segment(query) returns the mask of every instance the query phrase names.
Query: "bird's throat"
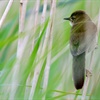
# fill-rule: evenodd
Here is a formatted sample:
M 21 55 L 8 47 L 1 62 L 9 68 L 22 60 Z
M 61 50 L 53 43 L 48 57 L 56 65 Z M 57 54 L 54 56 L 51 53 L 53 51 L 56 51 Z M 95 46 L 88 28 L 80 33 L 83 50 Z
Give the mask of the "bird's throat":
M 71 22 L 69 22 L 72 27 L 73 25 L 73 23 Z

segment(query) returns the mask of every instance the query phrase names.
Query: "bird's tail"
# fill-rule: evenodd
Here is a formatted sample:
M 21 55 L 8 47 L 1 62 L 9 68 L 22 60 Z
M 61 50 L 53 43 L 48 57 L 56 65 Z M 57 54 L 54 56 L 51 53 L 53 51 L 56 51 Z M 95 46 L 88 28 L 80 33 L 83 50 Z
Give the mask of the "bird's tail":
M 74 84 L 76 88 L 77 89 L 81 89 L 82 88 L 84 83 L 85 69 L 85 53 L 83 53 L 77 56 L 73 56 L 73 74 Z

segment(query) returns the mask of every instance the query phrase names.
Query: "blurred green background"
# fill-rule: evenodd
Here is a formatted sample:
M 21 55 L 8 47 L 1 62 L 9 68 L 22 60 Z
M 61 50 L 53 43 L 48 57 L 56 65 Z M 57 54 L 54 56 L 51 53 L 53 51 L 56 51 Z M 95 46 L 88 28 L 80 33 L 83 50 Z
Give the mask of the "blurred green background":
M 42 96 L 46 95 L 46 100 L 80 100 L 82 95 L 83 90 L 77 91 L 75 90 L 72 78 L 72 57 L 69 50 L 69 42 L 70 30 L 71 26 L 70 26 L 69 22 L 64 21 L 63 18 L 68 17 L 69 17 L 72 12 L 78 10 L 85 10 L 89 15 L 93 21 L 98 27 L 98 31 L 100 28 L 100 26 L 98 26 L 99 17 L 100 1 L 98 0 L 57 0 L 56 5 L 56 9 L 54 22 L 53 27 L 53 39 L 51 52 L 52 54 L 51 59 L 51 63 L 47 90 L 44 94 L 42 91 L 43 87 L 42 88 L 44 71 L 45 61 L 43 61 L 44 64 L 41 70 L 41 73 L 40 78 L 37 84 L 37 87 L 35 91 L 35 95 L 33 96 L 33 100 L 41 100 Z M 11 100 L 8 96 L 12 95 L 11 88 L 14 83 L 12 79 L 13 75 L 14 67 L 16 61 L 17 49 L 17 43 L 20 36 L 18 36 L 19 32 L 19 0 L 14 0 L 14 1 L 10 10 L 0 30 L 0 96 L 1 100 Z M 34 73 L 34 69 L 36 66 L 36 64 L 32 64 L 34 63 L 29 60 L 33 59 L 33 61 L 37 58 L 33 58 L 35 57 L 38 49 L 38 45 L 37 42 L 39 42 L 44 36 L 46 28 L 47 30 L 46 22 L 44 29 L 42 37 L 37 39 L 40 29 L 40 20 L 43 8 L 43 0 L 41 0 L 37 25 L 37 30 L 34 36 L 35 40 L 36 38 L 35 47 L 36 49 L 31 56 L 32 57 L 29 57 L 32 39 L 31 36 L 33 34 L 34 24 L 34 18 L 35 14 L 33 9 L 35 5 L 36 0 L 28 0 L 27 8 L 26 13 L 25 24 L 24 31 L 22 35 L 23 38 L 29 35 L 30 37 L 28 38 L 30 38 L 24 51 L 24 54 L 21 60 L 19 72 L 18 77 L 19 84 L 17 84 L 17 90 L 13 90 L 15 93 L 15 100 L 29 100 L 29 92 L 27 93 L 25 95 L 25 91 L 26 87 L 30 92 L 31 86 L 26 86 L 26 81 L 30 73 Z M 94 51 L 92 72 L 92 76 L 90 80 L 87 93 L 86 100 L 100 100 L 100 71 L 100 39 L 98 36 L 98 48 Z M 9 0 L 1 0 L 0 3 L 0 18 L 1 18 Z M 88 53 L 86 57 L 86 68 L 88 68 L 90 63 L 90 57 L 91 53 Z M 50 4 L 50 0 L 48 2 L 46 16 L 46 20 L 48 19 L 50 12 L 50 8 L 51 8 Z M 47 55 L 47 52 L 44 56 L 44 59 Z M 33 77 L 35 76 L 31 76 L 31 78 Z M 34 16 L 31 18 L 29 17 Z M 15 79 L 16 81 L 16 76 Z

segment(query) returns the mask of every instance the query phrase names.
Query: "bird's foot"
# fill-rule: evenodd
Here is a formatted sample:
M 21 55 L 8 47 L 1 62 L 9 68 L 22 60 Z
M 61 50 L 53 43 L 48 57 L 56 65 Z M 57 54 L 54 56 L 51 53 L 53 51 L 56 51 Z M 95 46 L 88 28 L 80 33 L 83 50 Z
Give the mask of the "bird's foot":
M 92 76 L 92 72 L 88 69 L 86 69 L 86 77 L 91 76 Z
M 95 49 L 98 49 L 98 44 L 96 44 Z

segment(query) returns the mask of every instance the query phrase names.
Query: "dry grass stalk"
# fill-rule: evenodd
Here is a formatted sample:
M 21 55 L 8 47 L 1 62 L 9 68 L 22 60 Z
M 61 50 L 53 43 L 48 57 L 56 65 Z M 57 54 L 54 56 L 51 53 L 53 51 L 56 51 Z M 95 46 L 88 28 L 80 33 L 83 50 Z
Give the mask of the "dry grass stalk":
M 34 29 L 33 32 L 32 32 L 33 34 L 32 35 L 33 38 L 32 38 L 33 39 L 31 45 L 30 55 L 31 54 L 34 48 L 34 41 L 35 41 L 34 36 L 36 30 L 36 27 L 38 22 L 38 12 L 39 12 L 40 0 L 36 0 L 35 8 L 33 7 L 33 11 L 34 11 Z M 27 80 L 26 85 L 31 85 L 32 82 L 31 82 L 32 81 L 30 77 L 31 76 L 31 72 Z M 30 16 L 30 18 L 29 18 L 29 22 L 31 21 L 33 21 L 32 19 L 33 19 L 33 15 Z M 26 87 L 26 94 L 28 90 L 30 91 L 31 90 Z M 33 28 L 33 27 L 30 26 L 30 25 L 27 25 L 27 27 L 30 27 Z M 30 96 L 29 97 L 30 98 Z M 30 24 L 30 23 L 29 23 Z
M 87 91 L 89 84 L 91 76 L 92 75 L 87 74 L 87 77 L 84 84 L 82 96 L 82 100 L 85 100 L 86 98 L 85 99 Z M 92 51 L 91 56 L 89 68 L 90 72 L 91 71 L 93 66 L 92 67 L 93 63 L 93 57 L 94 51 Z
M 4 21 L 9 11 L 14 0 L 10 0 L 3 14 L 3 15 L 0 20 L 0 27 L 1 29 L 3 22 L 4 24 Z
M 33 93 L 34 94 L 37 82 L 40 71 L 42 66 L 42 63 L 43 59 L 42 61 L 38 63 L 37 67 L 36 67 L 34 72 L 34 76 L 32 80 L 32 86 L 30 94 L 30 98 L 32 98 Z M 47 6 L 47 0 L 44 0 L 43 10 L 41 18 L 41 23 L 42 25 L 45 21 L 45 18 Z M 42 55 L 43 56 L 44 53 L 42 52 L 41 54 L 41 50 L 42 44 L 41 44 L 38 51 L 37 58 L 37 62 L 38 60 L 39 54 L 41 58 Z M 41 28 L 40 35 L 42 31 L 42 30 Z
M 41 19 L 41 23 L 42 25 L 45 21 L 45 18 L 47 6 L 47 0 L 44 0 L 43 10 Z
M 87 91 L 89 85 L 90 79 L 91 76 L 88 75 L 85 81 L 85 82 L 82 95 L 82 100 L 85 100 L 86 98 L 85 99 Z M 93 60 L 94 56 L 93 58 L 94 51 L 92 51 L 91 56 L 89 69 L 92 70 L 93 65 L 93 61 L 95 60 Z M 99 38 L 100 26 L 100 9 L 99 12 L 98 19 L 97 32 Z M 97 40 L 98 40 L 98 39 L 97 38 Z
M 36 27 L 38 22 L 38 14 L 39 10 L 40 0 L 36 0 L 36 2 L 35 13 L 34 26 L 34 33 L 36 31 Z
M 33 31 L 34 35 L 36 31 L 36 27 L 38 22 L 38 14 L 39 10 L 40 0 L 36 0 L 35 12 L 34 23 L 34 29 Z M 33 50 L 34 46 L 34 39 L 33 37 L 32 45 L 32 49 L 31 52 Z
M 53 23 L 55 13 L 56 5 L 56 0 L 50 0 L 52 1 L 51 4 L 51 8 L 50 17 L 50 21 L 47 32 L 48 34 L 47 35 L 48 39 L 48 43 L 47 41 L 48 45 L 48 52 L 49 52 L 47 56 L 47 60 L 45 69 L 44 73 L 44 77 L 43 88 L 44 93 L 45 92 L 47 88 L 49 75 L 50 68 L 51 62 L 51 56 L 52 42 L 52 37 Z M 45 97 L 44 95 L 43 100 L 45 99 Z M 46 43 L 46 42 L 45 41 L 45 43 Z
M 24 51 L 25 45 L 24 39 L 20 38 L 18 40 L 17 53 L 17 60 L 13 69 L 14 74 L 13 72 L 12 83 L 14 84 L 12 84 L 10 96 L 9 100 L 14 99 L 14 98 L 16 91 L 18 83 L 18 78 L 20 67 L 20 62 Z M 21 34 L 22 33 L 24 28 L 25 16 L 27 4 L 28 0 L 24 0 L 26 1 L 22 0 L 24 1 L 20 0 L 20 11 L 19 24 L 19 34 Z
M 30 55 L 34 48 L 34 42 L 35 40 L 33 36 L 34 36 L 36 29 L 36 28 L 38 21 L 38 14 L 39 10 L 40 0 L 36 0 L 35 9 L 35 11 L 34 12 L 34 8 L 33 9 L 34 13 L 35 12 L 34 14 L 35 14 L 34 17 L 34 28 L 32 36 L 33 38 L 32 37 L 33 40 L 31 46 Z M 25 84 L 31 85 L 31 81 L 30 74 L 27 80 L 27 83 Z M 29 20 L 32 20 L 33 16 L 31 15 Z M 28 26 L 29 26 L 29 25 L 28 24 Z

